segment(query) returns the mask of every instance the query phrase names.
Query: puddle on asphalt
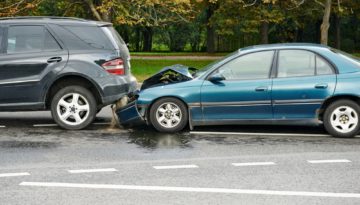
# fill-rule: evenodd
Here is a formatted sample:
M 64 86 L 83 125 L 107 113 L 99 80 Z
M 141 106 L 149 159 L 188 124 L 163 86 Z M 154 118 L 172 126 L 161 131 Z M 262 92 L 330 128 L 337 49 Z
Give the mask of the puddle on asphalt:
M 187 133 L 183 133 L 169 134 L 161 133 L 151 130 L 137 130 L 132 132 L 131 131 L 129 138 L 128 143 L 130 143 L 138 145 L 142 147 L 151 149 L 164 148 L 172 148 L 176 147 L 183 148 L 192 148 L 191 143 L 192 139 L 190 135 Z

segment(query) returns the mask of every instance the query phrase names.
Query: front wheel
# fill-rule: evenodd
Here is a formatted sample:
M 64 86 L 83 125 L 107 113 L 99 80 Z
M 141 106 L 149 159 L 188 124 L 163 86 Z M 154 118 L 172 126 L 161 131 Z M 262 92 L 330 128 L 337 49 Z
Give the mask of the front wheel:
M 354 137 L 358 134 L 360 127 L 360 106 L 356 103 L 352 101 L 348 100 L 340 100 L 333 103 L 325 110 L 324 119 L 324 124 L 325 128 L 332 136 L 337 137 L 347 138 Z
M 53 98 L 51 104 L 51 113 L 56 123 L 61 127 L 65 129 L 72 130 L 79 130 L 84 128 L 88 126 L 95 119 L 97 108 L 95 99 L 93 95 L 90 91 L 83 87 L 79 86 L 68 86 L 58 91 Z
M 161 132 L 174 133 L 183 130 L 187 124 L 188 120 L 188 114 L 187 109 L 183 102 L 175 98 L 164 98 L 157 101 L 151 106 L 150 111 L 150 120 L 155 129 Z

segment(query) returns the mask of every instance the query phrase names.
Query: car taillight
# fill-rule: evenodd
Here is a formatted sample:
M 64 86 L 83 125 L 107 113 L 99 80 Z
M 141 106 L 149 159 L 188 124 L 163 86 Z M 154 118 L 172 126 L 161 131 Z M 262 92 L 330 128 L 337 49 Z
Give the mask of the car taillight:
M 115 60 L 108 61 L 103 64 L 102 65 L 103 68 L 108 72 L 115 75 L 124 75 L 125 73 L 124 63 L 122 59 L 118 58 L 119 59 L 113 59 Z

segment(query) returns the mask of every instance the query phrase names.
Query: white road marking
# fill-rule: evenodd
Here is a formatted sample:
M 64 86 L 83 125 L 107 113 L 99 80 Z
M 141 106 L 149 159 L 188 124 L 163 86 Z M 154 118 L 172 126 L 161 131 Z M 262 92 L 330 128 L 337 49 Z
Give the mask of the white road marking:
M 233 135 L 252 136 L 262 136 L 260 135 L 269 136 L 296 136 L 313 137 L 329 137 L 332 135 L 324 134 L 310 134 L 292 133 L 263 133 L 245 132 L 214 132 L 196 131 L 191 131 L 190 134 L 207 135 Z M 356 137 L 360 137 L 358 134 Z
M 4 125 L 0 125 L 0 128 L 6 128 L 6 126 Z
M 153 168 L 161 170 L 159 169 L 185 169 L 196 168 L 200 168 L 196 165 L 193 164 L 189 165 L 177 165 L 161 166 L 153 166 Z
M 18 185 L 23 186 L 50 187 L 75 188 L 102 189 L 132 190 L 149 191 L 156 191 L 179 192 L 187 192 L 210 193 L 237 194 L 262 195 L 289 196 L 298 196 L 321 197 L 348 198 L 360 198 L 360 193 L 344 193 L 322 192 L 317 192 L 295 191 L 288 191 L 266 190 L 261 190 L 239 189 L 215 188 L 208 188 L 186 187 L 179 187 L 157 186 L 148 186 L 126 185 L 97 184 L 90 184 L 68 183 L 46 182 L 23 182 Z
M 69 173 L 87 173 L 102 172 L 114 172 L 118 171 L 117 169 L 113 168 L 105 168 L 103 169 L 90 169 L 74 170 L 68 170 Z
M 248 163 L 232 163 L 232 165 L 237 167 L 240 166 L 264 166 L 273 165 L 277 165 L 273 162 L 250 162 Z
M 4 173 L 0 174 L 0 177 L 10 177 L 23 176 L 27 176 L 31 174 L 27 172 L 23 172 L 21 173 Z
M 34 124 L 33 127 L 56 127 L 59 125 L 55 124 Z
M 333 160 L 307 160 L 309 164 L 310 163 L 314 164 L 327 163 L 349 163 L 352 161 L 345 159 L 335 159 Z

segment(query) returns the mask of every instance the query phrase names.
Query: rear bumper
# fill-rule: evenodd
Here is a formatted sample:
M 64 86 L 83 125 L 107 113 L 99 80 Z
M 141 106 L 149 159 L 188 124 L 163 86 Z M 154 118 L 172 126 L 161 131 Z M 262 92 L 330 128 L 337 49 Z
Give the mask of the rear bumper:
M 102 86 L 103 93 L 101 101 L 102 100 L 102 105 L 108 105 L 113 103 L 132 92 L 136 91 L 138 86 L 136 79 L 132 77 L 128 77 L 130 78 L 124 82 L 124 79 L 118 79 L 114 78 L 112 82 L 108 82 Z

